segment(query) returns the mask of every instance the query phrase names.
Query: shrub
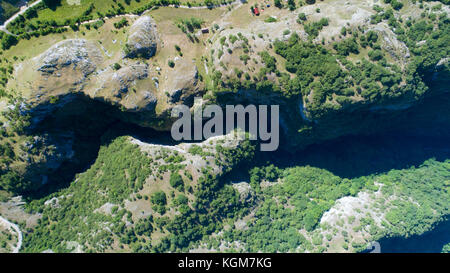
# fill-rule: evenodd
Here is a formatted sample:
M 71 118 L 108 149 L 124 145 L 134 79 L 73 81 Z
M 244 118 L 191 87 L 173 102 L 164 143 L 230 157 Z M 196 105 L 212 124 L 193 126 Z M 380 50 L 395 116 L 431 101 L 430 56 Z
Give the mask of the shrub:
M 121 69 L 121 65 L 118 63 L 114 63 L 113 65 L 113 69 L 116 70 L 117 70 Z
M 264 22 L 268 23 L 277 22 L 277 19 L 276 18 L 271 16 L 271 17 L 266 18 L 264 21 Z
M 378 49 L 376 50 L 369 51 L 368 55 L 370 59 L 370 60 L 375 61 L 381 60 L 383 58 L 383 54 L 382 54 L 381 50 Z
M 180 191 L 184 191 L 184 182 L 181 176 L 181 175 L 176 172 L 172 172 L 170 178 L 170 185 L 174 188 Z
M 114 27 L 117 29 L 119 29 L 124 27 L 128 25 L 128 20 L 125 18 L 122 19 L 118 22 L 114 23 Z
M 307 20 L 306 14 L 302 12 L 302 14 L 301 12 L 298 16 L 298 18 L 297 22 L 301 23 L 302 22 Z

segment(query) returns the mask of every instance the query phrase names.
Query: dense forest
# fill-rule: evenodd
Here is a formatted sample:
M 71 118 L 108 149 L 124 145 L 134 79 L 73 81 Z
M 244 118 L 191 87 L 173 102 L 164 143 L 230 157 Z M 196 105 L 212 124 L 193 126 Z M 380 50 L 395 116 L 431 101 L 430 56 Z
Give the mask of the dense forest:
M 17 0 L 5 0 L 0 3 L 0 22 L 1 24 L 6 20 L 12 16 L 14 14 L 19 11 L 19 7 L 18 9 L 17 4 L 21 1 Z
M 307 97 L 308 109 L 312 118 L 319 118 L 329 113 L 333 113 L 353 103 L 355 97 L 361 97 L 369 103 L 385 101 L 402 96 L 408 96 L 419 98 L 429 89 L 426 84 L 434 70 L 434 65 L 440 60 L 448 56 L 450 50 L 449 19 L 446 13 L 438 13 L 440 7 L 436 7 L 436 13 L 423 13 L 420 19 L 403 21 L 397 20 L 392 9 L 384 9 L 375 4 L 374 9 L 378 13 L 371 18 L 372 25 L 383 21 L 393 28 L 399 39 L 407 45 L 413 55 L 413 60 L 409 63 L 405 73 L 397 64 L 387 61 L 388 52 L 381 49 L 380 38 L 375 31 L 365 31 L 361 28 L 351 29 L 342 28 L 342 40 L 332 43 L 332 49 L 311 41 L 305 42 L 301 40 L 298 34 L 293 33 L 287 42 L 277 41 L 273 43 L 276 53 L 286 59 L 285 69 L 296 76 L 292 78 L 289 74 L 280 72 L 275 59 L 266 52 L 262 52 L 262 60 L 266 67 L 260 70 L 258 78 L 252 80 L 230 79 L 225 82 L 219 73 L 215 79 L 215 83 L 218 93 L 230 90 L 236 91 L 241 88 L 250 89 L 279 91 L 288 99 L 297 96 Z M 328 23 L 325 17 L 318 22 L 308 23 L 300 19 L 299 24 L 305 24 L 305 29 L 311 39 L 317 36 L 318 32 Z M 368 51 L 368 59 L 364 58 L 355 63 L 348 59 L 348 55 L 357 55 L 363 50 Z M 272 81 L 267 80 L 267 75 L 272 73 L 277 76 L 277 85 Z M 418 45 L 418 41 L 428 40 L 425 45 Z
M 350 248 L 360 252 L 371 239 L 393 236 L 407 237 L 422 234 L 432 229 L 436 223 L 444 220 L 450 209 L 448 201 L 449 195 L 447 190 L 450 177 L 450 161 L 427 160 L 419 166 L 389 171 L 385 173 L 351 178 L 342 178 L 325 169 L 307 166 L 303 167 L 281 168 L 272 165 L 250 168 L 249 173 L 252 199 L 243 203 L 235 189 L 205 170 L 195 186 L 185 173 L 171 172 L 170 178 L 171 192 L 157 191 L 150 196 L 137 193 L 143 186 L 143 178 L 160 168 L 134 145 L 129 144 L 126 137 L 120 137 L 102 147 L 96 162 L 87 172 L 78 176 L 70 187 L 47 198 L 31 202 L 27 207 L 30 211 L 41 212 L 43 216 L 36 228 L 31 230 L 25 241 L 25 250 L 33 252 L 49 249 L 60 252 L 72 251 L 63 242 L 78 241 L 89 251 L 106 251 L 105 246 L 117 243 L 125 250 L 143 252 L 185 251 L 199 245 L 216 250 L 224 241 L 231 243 L 226 247 L 231 251 L 267 252 L 310 251 L 319 252 L 327 250 L 328 241 L 343 232 L 342 248 Z M 388 211 L 380 227 L 370 218 L 361 217 L 359 226 L 354 226 L 355 230 L 363 229 L 371 234 L 364 242 L 354 242 L 351 234 L 324 226 L 320 222 L 323 214 L 333 206 L 337 200 L 345 196 L 357 196 L 359 192 L 376 192 L 381 190 L 382 194 L 377 203 L 366 205 Z M 158 214 L 136 219 L 126 207 L 127 200 L 141 200 L 151 205 Z M 230 229 L 229 225 L 252 214 L 247 229 Z M 109 213 L 100 213 L 105 204 L 111 204 Z M 154 244 L 150 240 L 165 234 L 160 243 Z M 176 209 L 181 213 L 170 218 L 170 209 Z M 241 247 L 234 247 L 232 242 L 240 241 Z M 251 150 L 243 149 L 244 159 Z M 209 236 L 220 231 L 222 236 Z M 112 229 L 103 231 L 103 225 Z M 296 230 L 304 230 L 303 235 Z M 392 196 L 397 196 L 392 203 Z M 125 225 L 126 221 L 133 225 Z
M 201 1 L 189 4 L 176 0 L 151 0 L 86 1 L 85 5 L 74 7 L 71 14 L 58 14 L 68 3 L 48 0 L 29 9 L 9 25 L 6 32 L 0 32 L 0 106 L 4 108 L 0 120 L 0 206 L 19 194 L 25 202 L 24 214 L 37 219 L 35 224 L 18 223 L 24 234 L 22 252 L 111 252 L 182 252 L 193 251 L 268 252 L 361 252 L 373 240 L 421 236 L 447 220 L 450 212 L 450 165 L 448 99 L 450 39 L 450 20 L 443 7 L 450 2 L 410 1 L 421 12 L 416 18 L 399 16 L 407 1 L 386 0 L 374 5 L 366 25 L 338 27 L 339 34 L 326 39 L 323 35 L 334 21 L 318 8 L 307 14 L 296 10 L 317 1 L 274 1 L 276 11 L 295 13 L 292 30 L 287 28 L 279 38 L 272 39 L 266 34 L 240 30 L 234 32 L 234 26 L 222 27 L 215 23 L 219 13 L 203 17 L 187 14 L 171 19 L 172 5 L 206 6 L 205 13 L 223 3 L 222 11 L 232 13 L 231 1 Z M 40 111 L 55 108 L 54 113 L 64 112 L 64 96 L 69 97 L 79 91 L 69 91 L 60 96 L 51 94 L 43 107 L 36 111 L 15 88 L 37 84 L 39 92 L 30 96 L 38 101 L 44 92 L 43 81 L 21 83 L 13 75 L 38 58 L 19 54 L 22 46 L 34 41 L 52 43 L 67 36 L 93 40 L 102 35 L 113 41 L 109 48 L 99 39 L 94 43 L 107 64 L 93 74 L 96 79 L 109 72 L 121 84 L 134 83 L 120 89 L 114 97 L 91 97 L 89 92 L 80 95 L 72 106 L 99 109 L 79 114 L 77 109 L 67 115 L 39 119 Z M 168 138 L 168 133 L 132 118 L 153 117 L 159 111 L 165 119 L 172 105 L 191 104 L 194 95 L 203 96 L 205 103 L 230 104 L 279 104 L 281 109 L 282 144 L 279 151 L 266 154 L 257 151 L 257 143 L 247 138 L 232 148 L 216 139 L 198 143 L 164 146 L 159 139 Z M 169 46 L 157 46 L 159 55 L 126 58 L 131 48 L 127 34 L 134 20 L 144 13 L 155 12 L 164 7 L 168 8 L 154 18 L 169 17 L 161 26 L 160 35 L 175 33 L 176 43 L 168 40 Z M 131 63 L 145 66 L 145 75 L 159 93 L 146 92 L 146 100 L 155 99 L 154 112 L 142 114 L 136 105 L 128 109 L 122 104 L 109 102 L 118 98 L 131 101 L 144 83 L 128 75 L 121 77 Z M 171 105 L 172 99 L 167 82 L 187 55 L 193 68 L 193 92 Z M 53 139 L 57 135 L 70 132 L 70 140 L 82 136 L 68 146 L 75 156 L 53 161 L 62 145 Z M 266 26 L 283 22 L 279 17 L 256 15 L 252 4 L 248 17 Z M 17 12 L 16 1 L 9 0 L 0 3 L 0 21 Z M 406 51 L 397 52 L 386 45 L 386 39 L 393 37 Z M 33 171 L 44 178 L 41 183 L 32 183 Z M 108 77 L 102 87 L 95 81 L 95 94 L 110 82 Z M 77 155 L 82 149 L 89 149 L 89 159 Z M 0 247 L 13 237 L 1 234 Z M 449 242 L 442 242 L 442 252 L 450 252 Z M 77 169 L 67 167 L 70 161 L 77 161 Z M 176 94 L 192 87 L 175 87 Z M 53 174 L 55 185 L 45 185 Z M 93 144 L 83 146 L 82 142 L 94 140 Z M 353 205 L 351 213 L 342 208 Z M 39 173 L 47 164 L 53 167 Z M 87 89 L 91 87 L 87 82 L 80 84 Z M 48 14 L 59 15 L 49 19 Z

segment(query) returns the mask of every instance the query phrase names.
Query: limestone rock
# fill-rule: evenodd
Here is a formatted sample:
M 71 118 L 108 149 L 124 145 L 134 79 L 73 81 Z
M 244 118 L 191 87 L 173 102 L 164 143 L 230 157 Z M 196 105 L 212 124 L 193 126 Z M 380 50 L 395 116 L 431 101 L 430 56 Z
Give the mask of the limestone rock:
M 249 184 L 250 183 L 244 182 L 239 182 L 241 183 L 236 183 L 232 185 L 234 189 L 236 189 L 238 192 L 240 196 L 240 201 L 243 202 L 248 202 L 254 199 L 254 193 Z
M 143 16 L 136 21 L 131 27 L 129 33 L 128 39 L 126 45 L 126 57 L 133 58 L 143 56 L 141 57 L 148 58 L 154 56 L 157 50 L 158 36 L 156 28 L 156 24 L 152 18 L 148 16 Z
M 179 61 L 176 64 L 174 69 L 169 72 L 168 79 L 171 80 L 166 80 L 163 86 L 165 92 L 169 95 L 169 99 L 171 103 L 176 103 L 182 101 L 187 97 L 193 93 L 197 92 L 198 76 L 198 70 L 194 63 L 188 62 L 183 62 Z
M 73 91 L 81 91 L 87 83 L 89 76 L 93 74 L 101 64 L 103 60 L 103 56 L 101 52 L 94 42 L 81 39 L 71 39 L 62 41 L 54 45 L 40 55 L 32 59 L 30 63 L 24 64 L 22 69 L 18 70 L 18 75 L 27 75 L 31 78 L 24 79 L 22 84 L 26 84 L 26 80 L 34 83 L 31 87 L 23 86 L 27 89 L 32 88 L 35 95 L 35 100 L 39 101 L 44 98 L 48 99 L 51 96 L 58 96 Z
M 373 30 L 377 31 L 380 35 L 381 40 L 382 44 L 382 48 L 386 50 L 389 54 L 393 58 L 399 61 L 403 64 L 407 64 L 410 53 L 408 47 L 404 43 L 399 40 L 395 34 L 389 27 L 386 23 L 380 23 L 373 28 Z
M 143 79 L 148 77 L 148 65 L 136 63 L 122 68 L 117 71 L 110 73 L 106 73 L 102 74 L 99 80 L 101 84 L 101 86 L 94 95 L 99 96 L 107 97 L 112 96 L 117 98 L 121 98 L 127 94 L 130 90 L 129 89 L 133 83 L 137 80 Z M 105 94 L 101 91 L 104 91 L 107 90 L 108 94 Z
M 71 66 L 73 70 L 81 71 L 85 77 L 95 71 L 96 65 L 95 59 L 99 60 L 101 57 L 101 53 L 92 42 L 80 39 L 74 39 L 70 40 L 66 40 L 56 44 L 36 59 L 39 66 L 37 70 L 43 73 L 53 74 L 62 69 Z

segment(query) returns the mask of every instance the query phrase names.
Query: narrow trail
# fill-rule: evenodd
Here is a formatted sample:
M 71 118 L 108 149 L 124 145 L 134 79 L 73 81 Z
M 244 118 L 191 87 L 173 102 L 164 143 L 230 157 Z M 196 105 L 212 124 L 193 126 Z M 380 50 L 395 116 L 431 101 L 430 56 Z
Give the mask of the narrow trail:
M 12 16 L 1 25 L 0 26 L 0 30 L 8 34 L 12 35 L 17 36 L 7 30 L 7 26 L 19 16 L 23 14 L 30 8 L 31 8 L 43 1 L 39 0 L 26 7 L 22 7 L 20 11 Z M 242 0 L 237 0 L 228 4 L 223 4 L 215 6 L 191 6 L 191 7 L 184 5 L 168 5 L 167 7 L 186 9 L 194 10 L 209 9 L 218 8 L 233 5 L 238 2 L 242 2 Z M 105 20 L 114 18 L 125 17 L 138 17 L 139 15 L 129 13 L 127 14 L 122 14 L 111 17 L 107 17 L 94 19 L 86 21 L 80 22 L 81 25 L 92 23 L 96 22 L 100 20 Z M 70 26 L 66 25 L 60 27 L 67 28 Z M 148 11 L 154 7 L 144 11 L 143 13 Z
M 21 247 L 23 239 L 23 236 L 21 231 L 17 225 L 10 222 L 4 218 L 0 216 L 0 224 L 6 226 L 7 229 L 13 230 L 17 233 L 18 237 L 16 247 L 14 248 L 13 249 L 12 253 L 18 253 Z
M 24 14 L 27 10 L 42 2 L 42 0 L 37 0 L 37 1 L 28 6 L 22 6 L 20 11 L 18 12 L 8 19 L 1 25 L 0 26 L 0 31 L 3 31 L 7 33 L 7 34 L 14 35 L 7 30 L 7 26 L 19 16 Z
M 208 9 L 217 8 L 234 5 L 235 3 L 242 2 L 241 0 L 237 0 L 228 4 L 223 4 L 212 7 L 204 6 L 191 6 L 191 7 L 183 5 L 169 5 L 163 7 L 168 7 L 186 9 L 195 10 Z M 130 13 L 125 13 L 127 14 L 121 14 L 110 17 L 99 18 L 86 21 L 80 22 L 81 25 L 88 24 L 96 22 L 100 20 L 106 20 L 115 18 L 128 17 L 132 18 L 139 17 L 139 15 Z M 144 11 L 142 14 L 152 9 L 152 8 L 149 9 Z M 67 27 L 69 26 L 64 26 Z

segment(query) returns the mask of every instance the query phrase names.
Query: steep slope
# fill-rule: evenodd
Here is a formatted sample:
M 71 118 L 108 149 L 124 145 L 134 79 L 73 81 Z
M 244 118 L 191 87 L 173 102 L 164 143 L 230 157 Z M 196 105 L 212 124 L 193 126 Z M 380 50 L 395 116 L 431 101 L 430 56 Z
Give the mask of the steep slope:
M 256 251 L 265 247 L 240 237 L 247 232 L 245 222 L 254 216 L 257 200 L 266 208 L 275 206 L 281 215 L 290 215 L 282 209 L 310 209 L 303 223 L 288 228 L 287 234 L 299 240 L 287 242 L 287 238 L 274 238 L 283 251 L 357 251 L 367 241 L 380 235 L 420 233 L 409 227 L 397 232 L 402 223 L 377 212 L 378 200 L 394 198 L 382 204 L 401 215 L 404 211 L 418 211 L 429 218 L 422 223 L 428 229 L 448 214 L 447 202 L 441 202 L 439 208 L 425 200 L 413 199 L 430 189 L 394 197 L 391 193 L 383 194 L 382 189 L 403 190 L 404 181 L 382 187 L 376 179 L 391 179 L 395 174 L 364 179 L 368 185 L 362 186 L 359 179 L 348 181 L 321 168 L 288 169 L 271 175 L 281 180 L 269 189 L 258 192 L 258 183 L 224 184 L 216 178 L 229 170 L 239 161 L 253 154 L 249 144 L 245 146 L 251 152 L 217 146 L 217 139 L 204 141 L 200 148 L 192 144 L 164 147 L 147 143 L 167 137 L 174 120 L 170 115 L 175 106 L 182 104 L 194 108 L 194 97 L 202 97 L 205 104 L 275 104 L 281 106 L 280 126 L 282 130 L 281 150 L 290 152 L 292 157 L 311 145 L 345 136 L 401 132 L 405 135 L 450 137 L 449 62 L 450 40 L 447 2 L 390 1 L 322 1 L 290 7 L 269 7 L 266 2 L 253 0 L 248 3 L 238 2 L 209 9 L 170 6 L 164 1 L 136 2 L 123 6 L 121 1 L 105 8 L 103 4 L 74 7 L 74 15 L 63 13 L 68 10 L 65 4 L 51 12 L 40 4 L 10 24 L 11 35 L 1 31 L 0 81 L 0 189 L 5 195 L 24 194 L 31 202 L 27 208 L 42 220 L 25 239 L 25 251 L 119 251 L 163 251 L 227 249 Z M 299 192 L 288 192 L 295 200 L 280 204 L 278 194 L 300 181 L 309 187 L 319 179 L 326 189 L 337 188 L 332 198 L 317 201 L 314 191 L 309 201 L 298 197 Z M 432 181 L 440 191 L 446 191 L 448 162 L 432 162 L 415 171 L 402 170 L 415 185 L 422 172 L 436 169 L 443 170 Z M 375 222 L 356 232 L 365 216 L 346 212 L 362 208 L 360 200 L 368 203 Z M 110 131 L 136 136 L 132 139 L 124 137 L 108 138 Z M 393 203 L 411 198 L 419 205 L 414 207 Z M 238 234 L 219 233 L 233 225 L 240 227 Z M 320 219 L 337 230 L 332 234 L 318 223 Z M 63 214 L 77 218 L 74 229 L 67 231 L 70 219 Z M 267 224 L 267 217 L 255 220 L 253 228 Z M 207 240 L 195 246 L 201 237 L 212 235 L 214 247 Z M 181 186 L 186 179 L 192 180 L 192 192 Z M 342 215 L 356 218 L 354 226 L 349 219 L 341 227 Z M 250 10 L 258 4 L 261 13 L 258 17 Z M 47 20 L 45 14 L 59 15 L 55 20 Z M 296 171 L 312 179 L 298 179 Z M 267 244 L 267 250 L 276 251 L 276 245 Z M 422 212 L 422 203 L 433 208 Z M 322 241 L 323 236 L 331 237 L 328 243 Z M 48 235 L 49 230 L 56 230 L 52 236 Z M 91 180 L 97 184 L 89 188 Z
M 80 251 L 86 252 L 137 251 L 167 251 L 176 248 L 183 248 L 192 241 L 221 227 L 221 221 L 237 216 L 243 207 L 234 189 L 227 185 L 218 184 L 217 178 L 241 161 L 248 160 L 252 155 L 252 146 L 247 142 L 241 141 L 228 135 L 214 138 L 202 143 L 167 146 L 144 143 L 137 139 L 126 136 L 105 140 L 96 161 L 87 172 L 78 175 L 69 188 L 55 194 L 50 199 L 31 202 L 28 208 L 35 212 L 41 211 L 41 218 L 37 227 L 25 238 L 24 251 L 39 252 L 51 250 L 59 252 Z M 189 226 L 177 226 L 185 221 Z

